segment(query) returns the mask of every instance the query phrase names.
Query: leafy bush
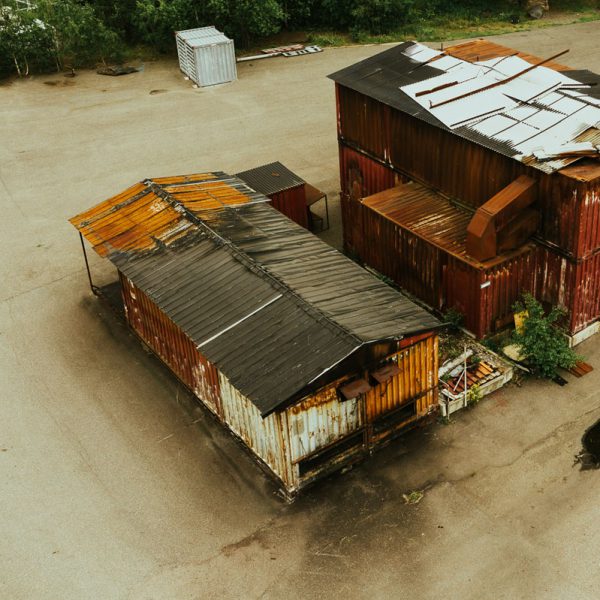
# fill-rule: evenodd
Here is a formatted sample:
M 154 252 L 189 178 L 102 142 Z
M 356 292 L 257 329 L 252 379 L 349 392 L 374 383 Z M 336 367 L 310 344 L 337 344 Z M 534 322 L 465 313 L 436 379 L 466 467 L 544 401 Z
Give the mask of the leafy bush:
M 275 0 L 206 0 L 206 7 L 215 24 L 227 34 L 235 39 L 237 45 L 248 46 L 252 39 L 258 37 L 264 37 L 279 31 L 284 17 L 284 13 L 279 2 Z
M 192 0 L 137 0 L 135 12 L 132 17 L 132 23 L 135 36 L 138 40 L 161 51 L 174 50 L 174 31 L 188 29 L 208 24 L 204 20 L 207 16 L 205 3 L 199 6 Z
M 555 307 L 546 316 L 540 303 L 530 294 L 523 294 L 523 302 L 516 302 L 513 308 L 517 312 L 527 311 L 528 315 L 525 319 L 522 328 L 513 334 L 513 341 L 520 346 L 522 355 L 524 355 L 535 374 L 541 377 L 554 378 L 557 374 L 558 368 L 570 369 L 581 358 L 569 347 L 565 332 L 559 323 L 566 313 L 563 309 Z
M 459 329 L 463 325 L 464 321 L 464 315 L 454 307 L 451 307 L 443 314 L 444 322 L 448 324 L 450 329 L 455 331 Z

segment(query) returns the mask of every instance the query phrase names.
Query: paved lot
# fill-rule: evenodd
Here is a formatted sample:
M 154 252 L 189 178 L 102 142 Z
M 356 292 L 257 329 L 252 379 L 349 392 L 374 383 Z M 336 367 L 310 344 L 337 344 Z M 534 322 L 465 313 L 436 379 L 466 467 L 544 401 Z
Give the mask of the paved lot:
M 571 465 L 584 429 L 600 417 L 600 337 L 580 347 L 597 370 L 563 387 L 533 382 L 504 389 L 445 427 L 436 425 L 393 444 L 360 467 L 324 482 L 291 506 L 280 503 L 268 481 L 231 438 L 200 409 L 192 410 L 182 389 L 93 298 L 88 289 L 77 235 L 65 219 L 142 178 L 214 169 L 234 172 L 277 159 L 334 196 L 338 186 L 333 85 L 324 75 L 381 50 L 375 46 L 326 50 L 322 55 L 242 65 L 237 83 L 206 90 L 193 90 L 170 61 L 148 64 L 142 73 L 116 79 L 83 72 L 73 79 L 56 75 L 0 86 L 0 390 L 0 530 L 0 597 L 8 599 L 155 598 L 432 598 L 489 599 L 539 598 L 596 599 L 600 590 L 599 472 L 580 472 Z M 564 63 L 600 71 L 599 24 L 590 23 L 497 38 L 507 44 L 545 57 L 569 46 Z M 428 487 L 419 505 L 405 506 L 401 493 Z M 99 281 L 108 280 L 111 270 L 95 258 L 92 265 Z M 339 244 L 339 226 L 325 236 Z

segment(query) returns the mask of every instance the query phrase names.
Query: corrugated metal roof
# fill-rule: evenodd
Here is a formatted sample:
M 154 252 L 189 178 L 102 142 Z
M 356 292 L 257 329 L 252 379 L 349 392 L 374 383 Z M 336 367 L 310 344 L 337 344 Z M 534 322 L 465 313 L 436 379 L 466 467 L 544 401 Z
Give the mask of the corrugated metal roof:
M 217 366 L 240 391 L 255 403 L 265 416 L 366 344 L 436 328 L 437 319 L 265 203 L 267 198 L 250 190 L 243 182 L 220 172 L 145 181 L 70 220 L 90 242 L 101 256 L 106 256 L 183 330 L 207 358 Z
M 472 258 L 466 250 L 467 227 L 472 218 L 473 213 L 453 203 L 448 199 L 432 190 L 414 182 L 411 182 L 373 195 L 362 200 L 364 205 L 433 245 L 476 268 L 489 268 L 505 261 L 522 252 L 522 248 L 482 263 Z
M 306 182 L 279 162 L 274 162 L 235 174 L 252 189 L 267 196 L 302 185 Z
M 212 44 L 225 43 L 232 41 L 225 34 L 216 29 L 214 26 L 210 26 L 200 28 L 178 31 L 177 36 L 184 40 L 193 48 L 212 45 Z
M 444 53 L 431 50 L 413 42 L 404 43 L 330 75 L 339 84 L 373 98 L 405 113 L 499 153 L 522 161 L 549 174 L 579 159 L 536 160 L 532 151 L 545 146 L 571 142 L 586 128 L 596 127 L 600 116 L 600 103 L 593 88 L 577 89 L 568 86 L 578 82 L 593 83 L 597 80 L 588 72 L 567 71 L 565 66 L 550 62 L 499 87 L 497 82 L 520 73 L 519 68 L 541 59 L 486 41 L 480 40 L 444 49 Z M 527 114 L 517 115 L 517 111 L 527 109 Z

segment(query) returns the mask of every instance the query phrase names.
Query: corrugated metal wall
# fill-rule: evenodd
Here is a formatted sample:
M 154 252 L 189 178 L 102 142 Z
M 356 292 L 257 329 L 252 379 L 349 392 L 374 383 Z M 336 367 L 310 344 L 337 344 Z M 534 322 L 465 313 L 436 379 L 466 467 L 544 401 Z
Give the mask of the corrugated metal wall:
M 289 457 L 287 434 L 281 415 L 277 413 L 273 413 L 264 419 L 254 404 L 231 385 L 225 376 L 221 373 L 219 377 L 223 410 L 223 418 L 232 431 L 237 434 L 252 451 L 273 470 L 285 484 L 289 488 L 297 486 L 297 476 L 292 467 Z
M 218 371 L 205 357 L 198 352 L 193 342 L 138 288 L 123 274 L 119 273 L 126 318 L 134 330 L 145 342 L 169 367 L 184 384 L 188 387 L 216 414 L 220 414 L 220 397 Z
M 389 168 L 348 146 L 342 143 L 339 144 L 340 167 L 340 179 L 342 194 L 344 196 L 349 195 L 353 182 L 358 181 L 361 186 L 362 196 L 365 197 L 392 187 L 403 180 L 402 176 Z
M 425 416 L 428 412 L 430 407 L 437 403 L 438 343 L 438 336 L 431 336 L 426 339 L 407 347 L 392 357 L 391 361 L 398 365 L 400 372 L 385 382 L 371 388 L 365 397 L 367 418 L 369 422 L 373 422 L 403 405 L 416 399 L 416 417 Z
M 306 197 L 305 186 L 303 185 L 272 194 L 269 197 L 274 208 L 303 227 L 308 228 L 308 215 L 306 203 Z
M 575 257 L 580 258 L 585 258 L 596 252 L 600 247 L 600 184 L 582 184 L 578 191 L 579 201 L 579 215 L 580 213 L 579 225 L 577 229 L 577 241 L 575 251 Z
M 485 269 L 477 268 L 440 249 L 358 202 L 354 201 L 351 205 L 354 215 L 352 219 L 353 249 L 363 262 L 394 281 L 400 286 L 438 311 L 454 308 L 465 315 L 465 326 L 477 336 L 482 337 L 504 326 L 512 313 L 512 306 L 524 291 L 534 290 L 535 271 L 537 267 L 535 250 L 532 244 L 525 246 L 522 253 L 495 266 Z
M 310 398 L 291 407 L 286 411 L 291 451 L 291 459 L 295 462 L 312 453 L 359 429 L 362 425 L 362 416 L 359 404 L 356 400 L 340 401 L 337 394 L 337 386 L 333 385 L 317 393 Z
M 194 53 L 196 65 L 196 83 L 201 86 L 208 86 L 233 81 L 237 78 L 237 71 L 233 39 L 229 41 L 212 45 L 198 47 L 194 49 Z
M 573 260 L 548 247 L 539 246 L 538 251 L 538 264 L 535 290 L 537 299 L 551 306 L 564 306 L 569 312 L 567 327 L 571 334 L 577 333 L 593 323 L 600 317 L 600 295 L 598 291 L 598 282 L 600 282 L 600 251 L 585 259 Z
M 600 318 L 600 272 L 598 268 L 600 248 L 600 180 L 586 181 L 559 173 L 550 175 L 391 108 L 336 83 L 340 156 L 340 179 L 345 248 L 438 310 L 454 306 L 466 314 L 467 327 L 480 337 L 506 324 L 514 303 L 523 291 L 533 291 L 539 299 L 552 305 L 561 304 L 570 311 L 568 330 L 574 334 Z M 538 198 L 536 205 L 542 215 L 538 236 L 543 243 L 534 253 L 530 251 L 484 274 L 477 274 L 468 266 L 404 233 L 382 225 L 360 210 L 360 205 L 348 199 L 352 181 L 360 181 L 363 198 L 396 185 L 398 177 L 407 176 L 477 208 L 523 173 L 538 181 Z M 488 281 L 492 281 L 489 287 L 479 288 Z

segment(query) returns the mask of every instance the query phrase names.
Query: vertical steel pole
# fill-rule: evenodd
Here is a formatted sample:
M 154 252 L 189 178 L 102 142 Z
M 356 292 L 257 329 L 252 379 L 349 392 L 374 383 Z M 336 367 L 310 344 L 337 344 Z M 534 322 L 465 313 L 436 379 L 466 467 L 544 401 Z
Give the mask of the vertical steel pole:
M 89 282 L 91 291 L 97 296 L 97 289 L 92 280 L 88 259 L 82 234 L 79 233 L 84 258 Z

